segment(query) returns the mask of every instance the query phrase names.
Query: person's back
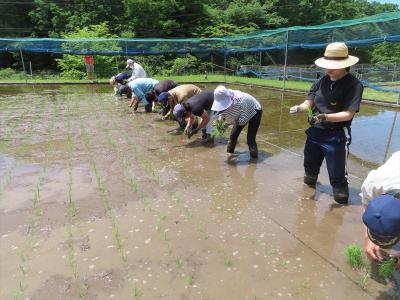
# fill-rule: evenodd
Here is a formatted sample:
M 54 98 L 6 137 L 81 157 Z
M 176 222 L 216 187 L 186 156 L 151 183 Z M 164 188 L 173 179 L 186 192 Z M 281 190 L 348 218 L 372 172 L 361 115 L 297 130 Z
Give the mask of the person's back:
M 381 194 L 384 194 L 391 191 L 400 191 L 400 151 L 393 153 L 392 155 L 385 163 L 375 170 L 370 171 L 367 177 L 364 181 L 362 185 L 361 190 L 362 201 L 364 205 L 368 205 L 368 202 L 373 198 Z
M 173 100 L 173 106 L 178 103 L 181 103 L 201 92 L 200 88 L 193 84 L 184 84 L 176 87 L 172 89 L 168 92 L 171 96 Z
M 140 78 L 146 78 L 147 76 L 147 75 L 143 67 L 142 66 L 131 59 L 128 59 L 126 69 L 132 69 L 132 76 L 127 80 L 130 81 Z
M 162 80 L 157 84 L 156 84 L 154 88 L 155 94 L 156 98 L 157 97 L 163 92 L 167 92 L 174 88 L 178 86 L 178 85 L 175 81 L 171 80 Z
M 158 82 L 158 81 L 152 78 L 139 78 L 137 79 L 136 79 L 127 83 L 128 87 L 132 90 L 135 91 L 133 90 L 139 89 L 145 93 L 153 89 L 154 89 L 154 87 Z
M 200 117 L 203 115 L 204 111 L 211 111 L 211 108 L 214 101 L 214 90 L 209 90 L 211 91 L 203 91 L 199 93 L 188 99 L 185 103 L 191 108 L 191 112 L 196 116 Z

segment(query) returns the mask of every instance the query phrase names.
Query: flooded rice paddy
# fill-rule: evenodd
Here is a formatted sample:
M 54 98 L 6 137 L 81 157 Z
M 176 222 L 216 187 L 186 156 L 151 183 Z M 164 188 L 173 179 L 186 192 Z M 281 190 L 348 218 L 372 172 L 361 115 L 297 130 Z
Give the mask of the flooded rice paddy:
M 256 96 L 263 105 L 263 120 L 257 137 L 260 153 L 258 162 L 250 161 L 244 133 L 240 137 L 235 155 L 226 155 L 226 140 L 218 139 L 213 147 L 204 145 L 199 136 L 190 139 L 176 132 L 175 122 L 160 122 L 157 114 L 131 113 L 126 100 L 114 98 L 109 86 L 54 86 L 0 87 L 0 299 L 291 299 L 388 299 L 392 283 L 370 278 L 363 290 L 359 285 L 362 274 L 347 266 L 343 252 L 346 245 L 353 243 L 363 245 L 362 210 L 358 189 L 370 169 L 378 166 L 400 146 L 400 118 L 396 110 L 363 104 L 360 112 L 353 122 L 353 141 L 348 165 L 351 197 L 349 207 L 334 205 L 325 166 L 322 170 L 316 191 L 302 184 L 302 154 L 307 124 L 304 116 L 289 116 L 287 108 L 302 101 L 303 96 L 283 95 L 263 89 L 244 87 L 239 88 Z

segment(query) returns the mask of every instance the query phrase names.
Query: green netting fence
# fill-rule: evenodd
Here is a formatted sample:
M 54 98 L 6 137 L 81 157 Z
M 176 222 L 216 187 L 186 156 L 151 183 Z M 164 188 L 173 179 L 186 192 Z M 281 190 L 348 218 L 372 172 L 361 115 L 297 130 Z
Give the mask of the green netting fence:
M 42 53 L 90 55 L 146 55 L 179 54 L 189 53 L 193 54 L 210 53 L 229 54 L 234 53 L 267 51 L 276 49 L 295 48 L 314 49 L 323 48 L 329 43 L 336 41 L 342 41 L 353 47 L 370 45 L 385 42 L 400 42 L 400 12 L 392 12 L 351 20 L 340 20 L 316 26 L 300 26 L 260 31 L 255 33 L 222 38 L 160 39 L 161 38 L 129 39 L 116 38 L 112 39 L 64 39 L 42 38 L 0 38 L 0 51 L 16 52 L 20 51 Z

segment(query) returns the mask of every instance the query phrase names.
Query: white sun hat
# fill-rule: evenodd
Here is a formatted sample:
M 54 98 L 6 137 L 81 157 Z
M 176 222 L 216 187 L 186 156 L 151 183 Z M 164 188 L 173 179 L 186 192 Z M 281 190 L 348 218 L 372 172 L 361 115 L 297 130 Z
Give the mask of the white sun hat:
M 233 90 L 227 89 L 224 85 L 223 87 L 222 85 L 217 87 L 214 91 L 214 101 L 211 110 L 219 112 L 224 110 L 228 108 L 233 102 L 234 95 L 235 95 Z
M 324 56 L 314 61 L 316 65 L 325 69 L 343 69 L 351 66 L 355 64 L 359 61 L 359 58 L 348 54 L 348 49 L 345 43 L 341 42 L 333 42 L 335 43 L 328 44 L 325 50 Z
M 126 68 L 133 66 L 134 62 L 132 59 L 128 59 L 127 61 L 127 65 Z

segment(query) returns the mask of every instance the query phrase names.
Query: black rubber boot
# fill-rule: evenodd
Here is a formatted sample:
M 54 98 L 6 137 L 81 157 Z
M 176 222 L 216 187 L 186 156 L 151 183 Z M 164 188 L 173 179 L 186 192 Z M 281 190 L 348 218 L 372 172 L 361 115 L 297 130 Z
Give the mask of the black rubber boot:
M 309 186 L 314 187 L 316 186 L 316 184 L 318 176 L 314 175 L 308 175 L 307 173 L 304 177 L 304 183 Z
M 208 136 L 205 129 L 202 129 L 202 139 L 205 140 L 206 140 Z
M 227 146 L 227 152 L 230 153 L 234 153 L 235 148 L 237 141 L 229 140 Z
M 337 188 L 333 187 L 333 192 L 334 200 L 338 203 L 344 205 L 348 204 L 349 192 L 348 186 L 347 185 L 342 187 Z
M 252 158 L 257 158 L 258 156 L 258 149 L 257 145 L 249 145 L 249 150 L 251 159 Z
M 206 134 L 206 138 L 205 140 L 207 144 L 212 145 L 214 144 L 214 137 L 211 136 L 211 134 Z

